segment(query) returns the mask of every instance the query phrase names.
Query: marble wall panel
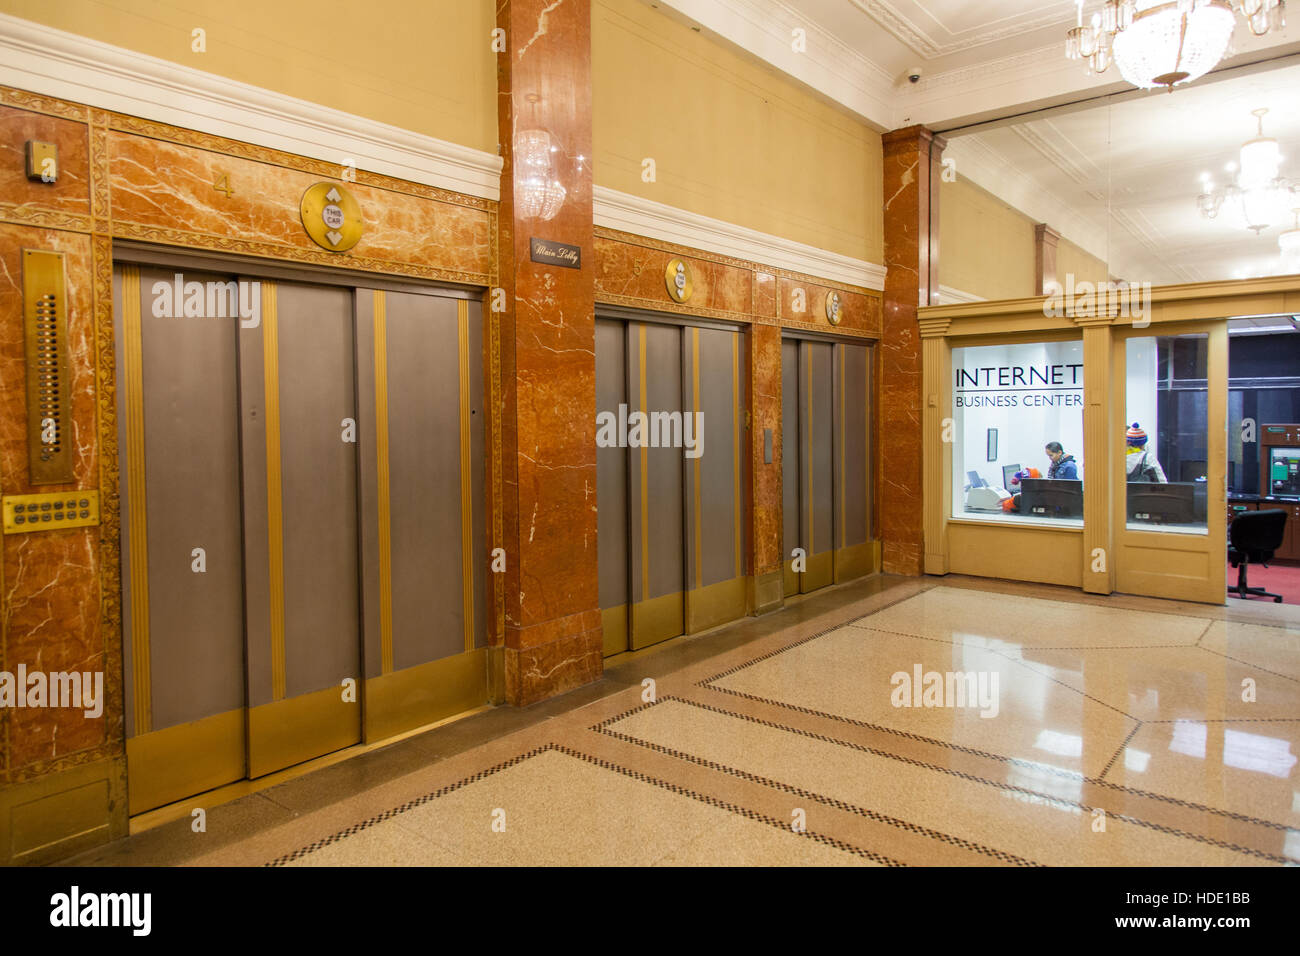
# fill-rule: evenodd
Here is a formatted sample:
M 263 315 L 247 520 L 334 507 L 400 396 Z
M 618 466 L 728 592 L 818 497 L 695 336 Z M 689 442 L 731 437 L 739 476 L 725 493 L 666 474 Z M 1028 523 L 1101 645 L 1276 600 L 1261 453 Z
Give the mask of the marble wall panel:
M 94 326 L 91 239 L 85 234 L 0 224 L 0 489 L 5 494 L 97 487 Z M 104 650 L 100 620 L 98 540 L 97 528 L 5 535 L 2 542 L 4 643 L 0 669 L 14 674 L 21 663 L 30 671 L 104 671 Z M 28 484 L 28 465 L 21 252 L 25 248 L 64 252 L 69 309 L 67 314 L 74 483 L 35 487 Z M 8 741 L 6 769 L 11 777 L 28 777 L 39 764 L 104 744 L 113 715 L 88 720 L 81 710 L 45 707 L 0 709 L 0 738 Z
M 86 217 L 90 214 L 87 128 L 84 123 L 6 106 L 0 104 L 0 218 L 42 225 L 88 229 L 86 224 L 75 217 Z M 28 140 L 53 143 L 57 148 L 57 181 L 51 184 L 26 178 L 25 145 Z
M 359 243 L 345 253 L 332 253 L 316 245 L 307 235 L 300 218 L 301 196 L 310 186 L 327 178 L 315 173 L 109 129 L 108 138 L 114 236 L 377 271 L 385 271 L 487 284 L 493 271 L 492 225 L 490 210 L 422 198 L 361 183 L 342 184 L 357 198 L 366 224 Z M 219 182 L 233 192 L 228 196 L 213 185 Z

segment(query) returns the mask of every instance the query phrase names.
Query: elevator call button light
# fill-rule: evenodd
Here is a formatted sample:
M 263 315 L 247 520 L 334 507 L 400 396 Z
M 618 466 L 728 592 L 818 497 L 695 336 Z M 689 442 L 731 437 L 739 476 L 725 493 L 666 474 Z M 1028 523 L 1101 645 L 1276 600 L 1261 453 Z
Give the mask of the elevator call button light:
M 71 492 L 55 492 L 4 496 L 2 500 L 4 534 L 57 530 L 72 527 L 96 526 L 99 522 L 99 491 L 80 490 Z

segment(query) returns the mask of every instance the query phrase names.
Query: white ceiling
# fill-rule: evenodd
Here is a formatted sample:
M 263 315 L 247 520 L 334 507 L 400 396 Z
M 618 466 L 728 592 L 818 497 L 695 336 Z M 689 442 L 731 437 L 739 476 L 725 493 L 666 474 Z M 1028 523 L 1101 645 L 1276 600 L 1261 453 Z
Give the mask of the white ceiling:
M 1252 108 L 1271 107 L 1265 130 L 1282 141 L 1284 175 L 1300 180 L 1300 66 L 1300 29 L 1298 14 L 1285 32 L 1256 39 L 1240 20 L 1231 53 L 1216 72 L 1172 93 L 1137 93 L 1112 69 L 1091 77 L 1081 63 L 1064 58 L 1065 33 L 1077 17 L 1073 0 L 642 0 L 742 48 L 884 131 L 919 123 L 946 134 L 960 173 L 1109 263 L 1116 276 L 1158 284 L 1298 271 L 1277 259 L 1278 224 L 1260 236 L 1229 225 L 1226 213 L 1214 222 L 1201 219 L 1195 205 L 1204 169 L 1224 180 L 1223 166 L 1253 132 Z M 790 38 L 797 28 L 806 33 L 806 51 L 794 51 Z M 912 67 L 921 67 L 922 79 L 913 85 L 905 79 Z M 1099 7 L 1099 0 L 1086 0 L 1086 15 Z
M 1269 108 L 1263 130 L 1281 143 L 1282 175 L 1300 183 L 1300 64 L 1186 87 L 1173 93 L 1152 93 L 951 138 L 948 154 L 957 160 L 957 170 L 1037 219 L 1042 219 L 1111 264 L 1111 272 L 1126 279 L 1161 284 L 1289 273 L 1300 271 L 1300 263 L 1282 262 L 1276 237 L 1295 223 L 1289 208 L 1279 209 L 1273 225 L 1258 235 L 1246 229 L 1227 206 L 1214 221 L 1202 217 L 1195 203 L 1206 171 L 1219 186 L 1232 180 L 1224 165 L 1237 159 L 1241 143 L 1256 136 L 1255 108 Z M 1300 206 L 1300 193 L 1287 206 Z M 1051 197 L 1052 205 L 1044 207 L 1041 197 Z

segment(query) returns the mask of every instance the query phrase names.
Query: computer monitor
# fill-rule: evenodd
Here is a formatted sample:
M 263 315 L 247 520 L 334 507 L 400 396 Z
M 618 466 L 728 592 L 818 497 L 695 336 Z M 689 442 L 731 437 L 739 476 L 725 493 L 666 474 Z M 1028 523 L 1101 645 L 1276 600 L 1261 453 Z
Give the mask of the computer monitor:
M 1018 509 L 1020 514 L 1041 517 L 1081 517 L 1083 513 L 1082 480 L 1026 478 L 1021 481 L 1021 492 Z
M 1127 515 L 1129 520 L 1142 523 L 1163 524 L 1192 524 L 1204 518 L 1198 518 L 1196 483 L 1172 483 L 1128 483 L 1127 488 Z
M 1007 490 L 1011 489 L 1014 475 L 1022 469 L 1018 463 L 1013 465 L 1007 465 L 1002 467 L 1002 487 Z
M 1208 462 L 1204 460 L 1184 460 L 1179 463 L 1179 482 L 1193 482 L 1199 479 L 1208 477 Z
M 977 471 L 973 470 L 967 472 L 968 484 L 969 488 L 979 488 L 987 486 L 987 482 L 984 481 Z

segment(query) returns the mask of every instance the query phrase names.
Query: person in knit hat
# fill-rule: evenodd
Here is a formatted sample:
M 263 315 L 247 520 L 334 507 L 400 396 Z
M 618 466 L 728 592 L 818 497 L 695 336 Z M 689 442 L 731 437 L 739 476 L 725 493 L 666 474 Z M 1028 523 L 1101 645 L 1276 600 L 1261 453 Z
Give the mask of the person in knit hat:
M 1135 421 L 1126 433 L 1126 469 L 1128 482 L 1167 483 L 1167 478 L 1154 453 L 1147 449 L 1148 435 Z

